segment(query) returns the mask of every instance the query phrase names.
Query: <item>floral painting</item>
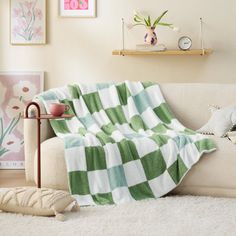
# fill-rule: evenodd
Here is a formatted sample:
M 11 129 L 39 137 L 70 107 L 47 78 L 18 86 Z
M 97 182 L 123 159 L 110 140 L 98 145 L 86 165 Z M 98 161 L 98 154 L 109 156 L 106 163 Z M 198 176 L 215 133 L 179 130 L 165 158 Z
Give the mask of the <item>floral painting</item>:
M 45 25 L 46 21 L 46 14 L 45 10 L 46 6 L 46 0 L 11 0 L 11 44 L 46 44 L 46 29 Z
M 95 17 L 96 13 L 96 1 L 94 0 L 60 0 L 60 14 L 61 16 L 76 17 Z
M 23 127 L 23 121 L 22 117 L 24 109 L 27 103 L 31 101 L 34 96 L 43 90 L 43 72 L 24 72 L 19 73 L 0 73 L 0 169 L 24 169 L 24 150 Z

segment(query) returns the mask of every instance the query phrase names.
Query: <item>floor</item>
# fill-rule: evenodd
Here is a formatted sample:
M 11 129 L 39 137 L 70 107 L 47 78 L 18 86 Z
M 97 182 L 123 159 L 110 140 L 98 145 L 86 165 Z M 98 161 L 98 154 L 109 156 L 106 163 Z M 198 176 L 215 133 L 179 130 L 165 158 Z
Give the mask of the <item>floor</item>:
M 23 170 L 0 170 L 0 188 L 3 187 L 10 187 L 27 186 L 34 186 L 34 183 L 30 182 L 26 182 L 25 175 L 25 171 Z
M 23 216 L 18 214 L 0 213 L 0 236 L 7 236 L 75 236 L 79 235 L 94 236 L 129 236 L 133 235 L 142 236 L 212 236 L 236 236 L 236 199 L 231 199 L 204 197 L 182 196 L 172 196 L 152 200 L 148 200 L 133 202 L 117 205 L 111 205 L 91 207 L 81 207 L 80 212 L 65 213 L 66 221 L 64 222 L 57 221 L 54 217 L 43 217 Z
M 157 235 L 170 236 L 176 235 L 177 236 L 208 236 L 212 235 L 216 236 L 221 235 L 236 236 L 236 199 L 230 199 L 206 197 L 180 196 L 170 196 L 153 200 L 147 200 L 122 204 L 118 206 L 86 207 L 81 208 L 80 212 L 65 213 L 66 218 L 66 222 L 60 222 L 52 217 L 36 217 L 25 215 L 4 213 L 0 213 L 1 236 L 32 236 L 42 236 L 86 235 L 117 236 L 122 235 L 126 236 L 135 235 Z M 32 183 L 26 183 L 24 170 L 0 170 L 0 192 L 2 187 L 12 187 L 32 185 Z

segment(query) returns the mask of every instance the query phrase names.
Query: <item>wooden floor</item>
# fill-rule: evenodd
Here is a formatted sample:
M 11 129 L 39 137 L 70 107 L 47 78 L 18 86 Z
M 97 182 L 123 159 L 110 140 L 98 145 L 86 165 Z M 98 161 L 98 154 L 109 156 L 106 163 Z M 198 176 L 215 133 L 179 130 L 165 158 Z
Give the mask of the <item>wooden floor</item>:
M 25 171 L 23 170 L 0 170 L 0 188 L 3 187 L 11 187 L 28 186 L 35 186 L 34 183 L 26 182 L 25 175 Z

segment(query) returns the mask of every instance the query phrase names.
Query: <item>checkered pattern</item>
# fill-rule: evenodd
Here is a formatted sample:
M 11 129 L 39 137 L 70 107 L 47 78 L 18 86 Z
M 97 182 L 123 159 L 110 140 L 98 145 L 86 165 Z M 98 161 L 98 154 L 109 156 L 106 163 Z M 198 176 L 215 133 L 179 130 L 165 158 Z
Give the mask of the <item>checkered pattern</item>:
M 64 119 L 50 120 L 56 135 L 64 139 L 65 147 L 65 157 L 67 166 L 70 191 L 77 199 L 80 205 L 105 204 L 117 204 L 129 201 L 160 197 L 167 193 L 177 186 L 188 171 L 199 159 L 203 153 L 212 151 L 216 148 L 211 140 L 186 128 L 176 120 L 165 101 L 158 85 L 154 83 L 146 83 L 125 81 L 119 84 L 100 84 L 91 86 L 85 85 L 76 85 L 50 90 L 39 95 L 48 112 L 50 103 L 57 102 L 68 104 L 71 108 L 68 113 L 76 115 L 71 119 Z

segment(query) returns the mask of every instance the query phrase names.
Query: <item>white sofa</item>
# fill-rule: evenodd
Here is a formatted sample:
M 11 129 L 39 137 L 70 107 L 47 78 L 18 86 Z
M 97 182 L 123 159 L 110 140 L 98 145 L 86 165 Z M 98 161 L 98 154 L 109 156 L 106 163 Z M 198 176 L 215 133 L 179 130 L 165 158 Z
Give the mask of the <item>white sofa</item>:
M 192 168 L 178 187 L 172 192 L 176 194 L 183 194 L 204 195 L 230 197 L 236 197 L 236 146 L 225 138 L 219 138 L 212 136 L 217 146 L 217 151 L 209 154 L 205 154 L 197 164 Z M 213 104 L 221 106 L 225 106 L 236 103 L 236 84 L 161 84 L 161 88 L 166 99 L 172 110 L 178 119 L 187 127 L 195 130 L 202 126 L 207 121 L 210 116 L 208 109 L 208 104 Z M 55 136 L 47 120 L 42 122 L 41 151 L 41 159 L 42 187 L 49 187 L 59 189 L 68 190 L 67 174 L 64 156 L 64 149 L 62 140 Z M 36 122 L 32 120 L 25 120 L 24 126 L 25 144 L 25 159 L 26 177 L 28 181 L 36 181 L 37 177 L 36 138 Z M 44 110 L 41 103 L 41 108 L 44 113 Z

